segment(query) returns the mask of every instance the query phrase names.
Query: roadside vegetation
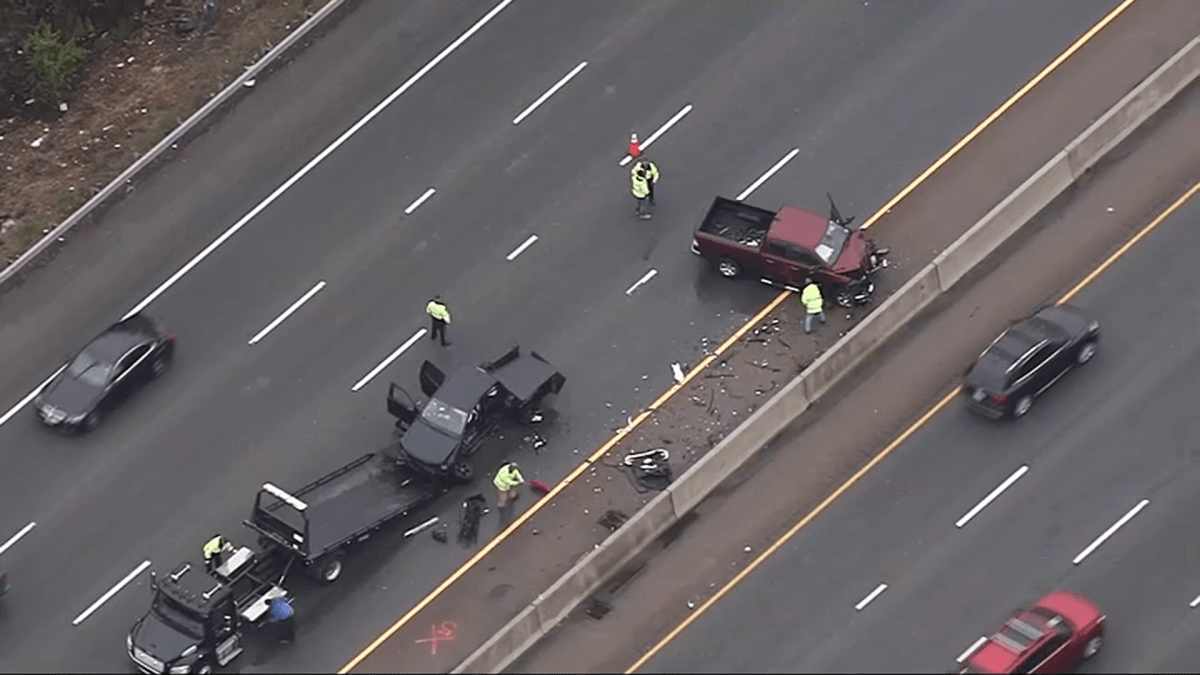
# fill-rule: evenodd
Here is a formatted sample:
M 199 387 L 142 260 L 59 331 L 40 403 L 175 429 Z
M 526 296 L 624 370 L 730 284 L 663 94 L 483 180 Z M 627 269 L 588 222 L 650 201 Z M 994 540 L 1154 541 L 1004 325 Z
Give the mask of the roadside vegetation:
M 195 110 L 321 6 L 324 0 L 0 0 L 0 149 L 0 266 L 9 264 Z

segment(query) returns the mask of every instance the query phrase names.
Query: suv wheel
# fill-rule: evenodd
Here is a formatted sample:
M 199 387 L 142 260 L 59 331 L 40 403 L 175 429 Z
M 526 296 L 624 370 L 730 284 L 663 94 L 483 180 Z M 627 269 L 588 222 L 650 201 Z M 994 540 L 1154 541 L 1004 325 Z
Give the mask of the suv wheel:
M 1094 656 L 1102 648 L 1103 640 L 1101 636 L 1097 635 L 1087 642 L 1083 650 L 1083 656 L 1085 659 L 1089 659 Z
M 84 432 L 90 432 L 95 430 L 101 422 L 102 416 L 99 410 L 94 410 L 84 418 L 81 427 Z
M 168 365 L 165 355 L 160 355 L 155 357 L 151 364 L 151 374 L 154 379 L 160 377 L 166 372 Z
M 1030 395 L 1025 395 L 1018 399 L 1015 404 L 1013 410 L 1013 418 L 1020 418 L 1026 415 L 1032 407 L 1033 403 L 1033 397 Z
M 1095 341 L 1090 341 L 1083 344 L 1078 350 L 1076 358 L 1078 364 L 1082 365 L 1090 361 L 1096 353 L 1097 349 L 1097 345 Z

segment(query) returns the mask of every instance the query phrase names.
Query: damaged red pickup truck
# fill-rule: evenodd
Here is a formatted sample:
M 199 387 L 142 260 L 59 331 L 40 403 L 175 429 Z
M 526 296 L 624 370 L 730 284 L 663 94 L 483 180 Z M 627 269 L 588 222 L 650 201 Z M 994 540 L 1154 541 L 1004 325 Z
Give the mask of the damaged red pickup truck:
M 872 275 L 888 264 L 886 259 L 889 249 L 879 247 L 861 231 L 848 228 L 855 218 L 843 219 L 830 197 L 831 214 L 828 218 L 798 207 L 784 206 L 774 212 L 718 196 L 695 231 L 691 251 L 711 262 L 723 277 L 734 278 L 749 275 L 757 276 L 764 283 L 798 292 L 806 277 L 811 276 L 839 306 L 848 307 L 870 303 L 874 290 Z

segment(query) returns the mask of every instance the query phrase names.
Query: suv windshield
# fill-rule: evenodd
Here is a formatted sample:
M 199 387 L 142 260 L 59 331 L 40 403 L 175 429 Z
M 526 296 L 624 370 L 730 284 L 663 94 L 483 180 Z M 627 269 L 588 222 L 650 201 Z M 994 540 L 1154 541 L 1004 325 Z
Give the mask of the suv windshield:
M 86 352 L 81 352 L 70 364 L 67 371 L 69 376 L 86 384 L 99 387 L 105 385 L 113 366 L 99 361 Z
M 429 401 L 422 413 L 423 420 L 438 429 L 457 437 L 462 435 L 467 419 L 467 413 L 459 409 L 444 403 L 435 398 Z
M 828 221 L 825 233 L 814 250 L 826 265 L 833 264 L 840 255 L 850 235 L 849 229 L 832 221 Z
M 175 600 L 158 592 L 152 606 L 156 616 L 164 622 L 190 637 L 198 640 L 203 639 L 203 624 L 201 618 L 194 611 Z

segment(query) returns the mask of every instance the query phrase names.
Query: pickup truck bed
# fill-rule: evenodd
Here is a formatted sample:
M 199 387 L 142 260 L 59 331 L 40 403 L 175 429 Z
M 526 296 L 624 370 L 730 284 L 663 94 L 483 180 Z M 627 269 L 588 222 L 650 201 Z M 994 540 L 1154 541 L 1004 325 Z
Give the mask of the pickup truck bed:
M 776 217 L 776 213 L 734 200 L 717 197 L 700 226 L 699 231 L 751 247 L 759 247 Z

